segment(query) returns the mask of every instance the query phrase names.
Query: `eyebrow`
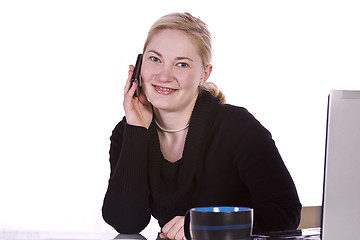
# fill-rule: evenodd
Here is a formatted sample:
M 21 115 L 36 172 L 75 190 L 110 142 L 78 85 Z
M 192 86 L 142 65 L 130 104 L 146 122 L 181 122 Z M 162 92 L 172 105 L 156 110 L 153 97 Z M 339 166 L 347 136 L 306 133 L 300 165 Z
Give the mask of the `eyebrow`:
M 193 59 L 192 59 L 188 57 L 176 57 L 175 60 L 190 60 L 188 61 L 194 62 Z M 163 57 L 162 54 L 161 54 L 155 50 L 150 50 L 146 52 L 150 52 L 154 53 L 160 57 Z

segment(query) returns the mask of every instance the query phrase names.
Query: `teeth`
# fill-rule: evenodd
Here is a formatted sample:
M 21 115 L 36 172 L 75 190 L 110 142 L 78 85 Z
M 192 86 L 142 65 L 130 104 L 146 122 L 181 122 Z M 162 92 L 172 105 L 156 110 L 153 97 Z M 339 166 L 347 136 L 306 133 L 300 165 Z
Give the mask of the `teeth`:
M 168 88 L 160 87 L 159 86 L 160 90 L 166 91 L 170 91 L 172 89 Z

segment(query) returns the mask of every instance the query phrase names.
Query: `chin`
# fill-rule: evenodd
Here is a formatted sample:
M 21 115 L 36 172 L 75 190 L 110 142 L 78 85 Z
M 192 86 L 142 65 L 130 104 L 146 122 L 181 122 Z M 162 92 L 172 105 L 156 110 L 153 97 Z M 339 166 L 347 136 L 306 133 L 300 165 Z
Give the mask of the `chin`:
M 174 108 L 174 104 L 173 106 L 172 101 L 161 100 L 159 99 L 152 99 L 154 100 L 149 99 L 152 101 L 150 101 L 154 108 L 164 110 L 170 110 Z

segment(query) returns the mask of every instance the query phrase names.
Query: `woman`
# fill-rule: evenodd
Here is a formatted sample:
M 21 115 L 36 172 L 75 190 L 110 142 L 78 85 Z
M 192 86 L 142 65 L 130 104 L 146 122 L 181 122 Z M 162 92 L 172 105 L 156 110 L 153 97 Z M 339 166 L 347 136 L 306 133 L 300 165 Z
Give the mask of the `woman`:
M 271 135 L 246 109 L 222 103 L 223 97 L 214 85 L 206 82 L 212 72 L 211 57 L 211 37 L 205 23 L 189 14 L 174 13 L 160 18 L 151 28 L 144 46 L 141 72 L 142 80 L 142 89 L 139 97 L 134 97 L 136 82 L 131 86 L 131 77 L 134 67 L 130 66 L 128 78 L 124 91 L 124 108 L 126 117 L 115 127 L 111 137 L 110 157 L 111 171 L 108 189 L 104 199 L 103 218 L 120 233 L 138 233 L 146 227 L 152 214 L 157 220 L 162 229 L 161 238 L 184 239 L 183 227 L 184 215 L 192 207 L 209 206 L 245 206 L 254 208 L 254 232 L 294 229 L 298 226 L 301 206 L 294 183 L 279 154 Z

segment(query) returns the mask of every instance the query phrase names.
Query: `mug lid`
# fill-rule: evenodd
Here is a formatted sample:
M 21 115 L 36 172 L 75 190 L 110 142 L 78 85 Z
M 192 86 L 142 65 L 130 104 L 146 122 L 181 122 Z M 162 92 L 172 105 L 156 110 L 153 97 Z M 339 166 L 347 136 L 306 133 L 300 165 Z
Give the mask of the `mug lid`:
M 216 207 L 203 207 L 193 208 L 192 211 L 203 212 L 239 212 L 252 210 L 251 208 L 245 207 L 240 207 L 222 206 L 218 206 Z

